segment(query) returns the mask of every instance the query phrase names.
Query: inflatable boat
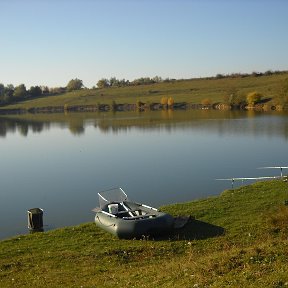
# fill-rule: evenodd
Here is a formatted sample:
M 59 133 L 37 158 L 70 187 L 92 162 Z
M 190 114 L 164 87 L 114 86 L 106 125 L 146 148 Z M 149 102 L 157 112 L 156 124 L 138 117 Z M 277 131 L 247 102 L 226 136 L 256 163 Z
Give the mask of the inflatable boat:
M 92 209 L 95 213 L 96 211 L 95 220 L 96 225 L 108 232 L 122 239 L 140 238 L 144 236 L 156 236 L 167 233 L 172 230 L 174 222 L 174 218 L 170 215 L 147 205 L 129 201 L 125 192 L 120 188 L 119 188 L 98 192 L 99 198 L 99 208 Z

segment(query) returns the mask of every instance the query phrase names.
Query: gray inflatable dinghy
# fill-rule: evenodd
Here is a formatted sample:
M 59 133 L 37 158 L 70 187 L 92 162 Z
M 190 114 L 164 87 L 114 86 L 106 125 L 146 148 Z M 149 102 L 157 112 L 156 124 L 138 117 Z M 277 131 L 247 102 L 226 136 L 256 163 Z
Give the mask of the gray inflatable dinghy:
M 120 188 L 119 188 L 98 192 L 100 207 L 92 210 L 96 212 L 95 219 L 96 225 L 108 232 L 120 238 L 128 239 L 135 238 L 140 238 L 144 236 L 155 236 L 166 233 L 172 230 L 174 222 L 174 218 L 168 214 L 160 211 L 155 208 L 142 204 L 129 201 L 125 192 Z

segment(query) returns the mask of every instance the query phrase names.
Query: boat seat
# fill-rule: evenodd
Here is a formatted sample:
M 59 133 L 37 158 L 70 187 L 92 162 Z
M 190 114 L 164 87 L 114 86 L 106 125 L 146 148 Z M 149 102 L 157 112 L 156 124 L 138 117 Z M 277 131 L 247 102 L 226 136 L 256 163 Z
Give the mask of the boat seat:
M 123 219 L 128 220 L 143 219 L 148 218 L 152 218 L 157 216 L 154 214 L 144 214 L 146 215 L 131 216 L 127 217 L 123 217 Z
M 145 216 L 148 213 L 143 212 L 142 210 L 138 209 L 132 210 L 134 209 L 130 209 L 126 211 L 117 211 L 119 212 L 115 215 L 121 218 L 126 218 L 124 217 L 128 218 L 140 216 L 141 217 Z
M 123 211 L 118 211 L 117 215 L 118 214 L 123 214 L 131 212 L 133 213 L 134 212 L 139 211 L 139 209 L 133 210 L 128 209 L 130 210 L 125 211 L 127 210 Z

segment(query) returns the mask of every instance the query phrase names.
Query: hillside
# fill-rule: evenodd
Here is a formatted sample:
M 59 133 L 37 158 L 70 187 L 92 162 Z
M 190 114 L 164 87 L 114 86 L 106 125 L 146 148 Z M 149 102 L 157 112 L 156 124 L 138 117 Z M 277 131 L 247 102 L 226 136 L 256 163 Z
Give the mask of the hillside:
M 219 196 L 191 202 L 167 206 L 161 209 L 175 215 L 191 215 L 193 218 L 186 227 L 162 239 L 120 240 L 101 230 L 92 222 L 75 227 L 68 227 L 47 232 L 20 236 L 0 242 L 0 287 L 7 287 L 138 287 L 288 287 L 288 207 L 283 204 L 288 198 L 288 183 L 278 180 L 261 182 L 231 190 L 226 190 Z
M 55 106 L 92 105 L 106 104 L 110 105 L 114 100 L 114 103 L 123 103 L 134 104 L 138 101 L 146 103 L 160 103 L 162 97 L 172 97 L 176 103 L 186 102 L 187 103 L 201 103 L 205 101 L 210 104 L 227 102 L 233 96 L 237 102 L 246 98 L 247 94 L 251 92 L 256 91 L 263 95 L 263 100 L 275 105 L 279 102 L 279 95 L 283 89 L 283 84 L 288 77 L 288 73 L 284 72 L 278 74 L 264 75 L 257 77 L 252 75 L 244 77 L 231 77 L 204 79 L 181 80 L 144 85 L 123 87 L 114 87 L 98 89 L 84 89 L 51 96 L 43 96 L 36 99 L 31 99 L 10 105 L 1 107 L 0 109 L 27 109 L 41 107 Z

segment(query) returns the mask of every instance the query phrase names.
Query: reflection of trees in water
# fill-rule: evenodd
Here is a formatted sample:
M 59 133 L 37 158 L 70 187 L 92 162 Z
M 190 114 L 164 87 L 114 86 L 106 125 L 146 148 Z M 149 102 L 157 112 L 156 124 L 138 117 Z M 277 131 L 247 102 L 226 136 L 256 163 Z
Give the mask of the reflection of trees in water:
M 26 137 L 29 133 L 30 130 L 34 133 L 41 133 L 45 129 L 50 129 L 51 122 L 60 127 L 67 127 L 67 122 L 70 132 L 75 135 L 82 135 L 85 131 L 85 127 L 83 119 L 71 118 L 65 120 L 67 121 L 42 121 L 38 120 L 16 119 L 0 118 L 0 137 L 5 137 L 9 133 L 15 133 L 17 130 L 21 135 Z
M 33 133 L 38 133 L 42 132 L 45 127 L 49 127 L 51 123 L 47 123 L 39 121 L 35 122 L 36 121 L 29 121 L 20 119 L 14 120 L 16 119 L 6 119 L 0 118 L 0 137 L 6 137 L 7 133 L 14 133 L 19 130 L 20 135 L 24 136 L 26 137 L 31 129 Z
M 85 130 L 83 121 L 70 120 L 68 123 L 69 123 L 69 128 L 70 132 L 74 135 L 79 135 L 84 134 Z
M 35 133 L 40 133 L 44 130 L 45 126 L 43 122 L 42 123 L 40 122 L 34 122 L 30 124 L 31 128 L 34 134 Z
M 5 137 L 8 132 L 13 133 L 17 130 L 17 123 L 14 121 L 4 120 L 0 118 L 0 135 L 1 137 Z
M 29 125 L 26 123 L 21 123 L 19 126 L 19 124 L 17 125 L 19 133 L 23 136 L 27 136 L 28 134 L 29 129 Z
M 267 117 L 250 119 L 236 119 L 228 121 L 222 120 L 217 122 L 212 125 L 211 126 L 209 122 L 207 126 L 208 127 L 204 127 L 205 131 L 210 131 L 215 130 L 214 131 L 218 132 L 219 136 L 226 136 L 224 135 L 232 136 L 243 135 L 241 136 L 252 135 L 256 137 L 265 136 L 269 137 L 274 136 L 284 137 L 283 138 L 288 140 L 288 118 L 278 117 Z
M 254 111 L 249 111 L 245 113 L 237 111 L 228 111 L 224 113 L 216 111 L 214 112 L 205 110 L 188 112 L 184 111 L 173 111 L 162 111 L 158 113 L 146 115 L 144 111 L 142 118 L 141 115 L 137 118 L 106 118 L 95 121 L 94 127 L 99 129 L 102 133 L 112 133 L 125 132 L 134 128 L 134 129 L 146 131 L 164 131 L 171 132 L 179 130 L 192 131 L 202 131 L 206 133 L 216 133 L 220 136 L 247 136 L 252 135 L 257 137 L 260 136 L 275 136 L 284 137 L 284 139 L 288 139 L 288 121 L 287 114 L 279 114 L 271 115 L 262 113 L 258 113 Z
M 99 122 L 94 124 L 95 129 L 96 128 L 98 127 L 100 131 L 104 133 L 108 133 L 111 128 L 111 124 L 106 121 L 102 120 L 103 121 L 99 121 Z
M 220 136 L 228 135 L 231 136 L 243 135 L 268 136 L 278 136 L 288 140 L 288 121 L 287 114 L 276 113 L 272 114 L 249 111 L 246 112 L 240 111 L 191 110 L 185 111 L 162 110 L 164 111 L 153 111 L 137 113 L 135 112 L 103 113 L 78 113 L 66 115 L 62 114 L 44 115 L 37 115 L 37 119 L 29 120 L 25 119 L 5 118 L 0 117 L 0 137 L 5 137 L 8 132 L 14 133 L 18 130 L 21 135 L 27 136 L 30 130 L 34 133 L 40 133 L 45 129 L 50 128 L 51 123 L 56 124 L 57 127 L 69 127 L 70 132 L 74 135 L 80 135 L 84 134 L 86 126 L 92 125 L 97 129 L 103 133 L 119 133 L 128 132 L 132 130 L 140 130 L 148 132 L 153 131 L 164 131 L 171 132 L 179 130 L 183 130 L 188 132 L 198 130 L 207 133 L 216 133 Z M 45 119 L 43 122 L 39 119 Z
M 171 109 L 167 109 L 165 110 L 161 110 L 161 117 L 164 121 L 164 119 L 166 120 L 173 119 L 174 111 Z
M 6 127 L 6 126 L 4 122 L 0 121 L 0 137 L 5 137 L 6 135 L 6 130 L 7 132 Z

